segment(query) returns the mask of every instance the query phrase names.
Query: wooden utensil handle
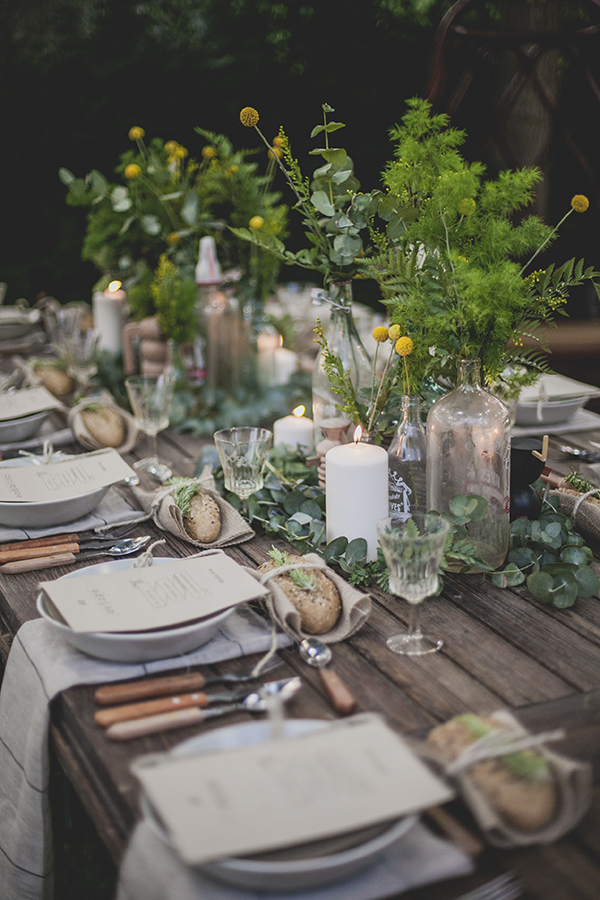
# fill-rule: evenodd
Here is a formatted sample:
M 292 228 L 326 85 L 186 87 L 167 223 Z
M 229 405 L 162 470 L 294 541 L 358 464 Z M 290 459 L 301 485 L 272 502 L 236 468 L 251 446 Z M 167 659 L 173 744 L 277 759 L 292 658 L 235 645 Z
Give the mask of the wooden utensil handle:
M 57 544 L 76 543 L 80 541 L 79 534 L 54 535 L 43 538 L 24 540 L 0 545 L 0 551 L 2 552 L 32 547 L 44 547 L 50 545 Z
M 157 715 L 149 716 L 139 719 L 124 721 L 110 726 L 105 733 L 107 738 L 121 741 L 182 727 L 201 722 L 204 717 L 202 712 L 199 708 L 190 707 L 190 708 L 178 710 Z
M 61 565 L 68 565 L 76 561 L 76 556 L 70 552 L 53 556 L 23 560 L 14 561 L 0 565 L 0 572 L 7 574 L 17 574 L 25 572 L 48 568 Z
M 355 708 L 356 704 L 356 700 L 348 688 L 336 672 L 332 669 L 323 668 L 320 671 L 322 681 L 336 711 L 343 715 L 349 715 Z
M 58 554 L 70 553 L 77 554 L 79 551 L 79 544 L 75 542 L 65 543 L 60 542 L 39 547 L 29 547 L 10 550 L 0 550 L 0 563 L 6 563 L 19 560 L 26 560 L 54 556 Z
M 201 690 L 205 684 L 205 677 L 195 671 L 176 675 L 134 681 L 122 684 L 104 686 L 97 689 L 94 695 L 96 703 L 103 706 L 114 704 L 125 703 L 149 698 L 175 694 L 180 692 Z
M 197 693 L 186 694 L 138 703 L 130 704 L 99 710 L 94 717 L 95 722 L 101 726 L 106 727 L 119 722 L 146 717 L 179 709 L 184 709 L 190 707 L 207 707 L 210 698 L 204 693 Z

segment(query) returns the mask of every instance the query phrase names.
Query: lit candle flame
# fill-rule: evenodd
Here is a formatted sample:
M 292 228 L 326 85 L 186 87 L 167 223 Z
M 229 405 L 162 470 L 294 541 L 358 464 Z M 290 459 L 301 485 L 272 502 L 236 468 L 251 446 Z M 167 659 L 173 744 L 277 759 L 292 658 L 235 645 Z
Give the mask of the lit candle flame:
M 111 282 L 110 282 L 108 286 L 108 291 L 113 292 L 117 291 L 121 286 L 122 282 L 116 280 Z
M 292 410 L 292 415 L 296 417 L 301 417 L 304 415 L 305 411 L 305 406 L 301 405 Z
M 354 431 L 353 438 L 353 439 L 355 443 L 359 443 L 361 441 L 363 430 L 361 425 L 357 425 L 357 426 Z

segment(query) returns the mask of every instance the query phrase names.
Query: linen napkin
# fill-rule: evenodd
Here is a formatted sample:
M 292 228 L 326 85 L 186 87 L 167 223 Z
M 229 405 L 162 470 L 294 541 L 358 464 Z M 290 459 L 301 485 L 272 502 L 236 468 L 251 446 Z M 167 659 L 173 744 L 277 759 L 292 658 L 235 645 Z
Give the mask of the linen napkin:
M 203 549 L 209 549 L 229 546 L 247 541 L 254 536 L 254 531 L 235 508 L 224 499 L 215 489 L 215 482 L 210 470 L 210 466 L 206 466 L 202 474 L 197 480 L 202 488 L 214 499 L 219 508 L 221 519 L 221 530 L 216 540 L 206 543 L 198 541 L 191 537 L 185 528 L 183 515 L 172 497 L 173 486 L 167 486 L 152 492 L 146 492 L 138 488 L 132 489 L 141 506 L 151 516 L 158 527 L 173 534 L 180 539 Z
M 214 663 L 266 650 L 271 645 L 271 628 L 248 607 L 238 607 L 209 643 L 184 656 L 144 664 L 126 665 L 93 659 L 75 649 L 42 618 L 25 623 L 16 635 L 9 656 L 0 693 L 0 896 L 4 900 L 53 900 L 52 841 L 48 793 L 49 764 L 47 740 L 51 700 L 61 692 L 75 685 L 101 683 L 139 677 L 171 669 Z M 290 643 L 286 635 L 279 635 L 278 646 L 283 647 Z
M 490 735 L 470 744 L 456 761 L 450 763 L 424 744 L 414 747 L 418 752 L 440 765 L 447 775 L 456 782 L 461 794 L 484 833 L 486 838 L 492 845 L 503 848 L 543 845 L 553 843 L 573 829 L 588 810 L 592 797 L 592 770 L 589 764 L 576 761 L 555 753 L 544 745 L 542 736 L 536 739 L 505 709 L 490 714 L 489 718 L 497 720 L 504 728 L 498 735 L 503 741 L 502 752 L 495 752 L 494 737 Z M 502 755 L 525 748 L 529 744 L 541 752 L 549 765 L 557 793 L 557 810 L 548 824 L 533 832 L 526 832 L 519 830 L 501 818 L 492 804 L 469 775 L 469 769 L 477 762 L 490 757 Z
M 92 530 L 101 531 L 107 528 L 122 525 L 139 523 L 150 517 L 134 503 L 117 487 L 113 486 L 108 491 L 96 509 L 84 517 L 61 525 L 57 525 L 39 529 L 33 528 L 18 528 L 6 526 L 0 526 L 0 543 L 10 541 L 18 541 L 30 538 L 38 538 L 55 534 L 76 533 Z
M 262 575 L 256 572 L 251 573 L 268 587 L 271 593 L 265 602 L 271 616 L 280 627 L 298 643 L 308 637 L 315 636 L 302 631 L 300 614 L 283 589 L 275 580 L 276 576 L 295 569 L 318 568 L 333 582 L 339 591 L 342 607 L 338 620 L 329 631 L 318 635 L 319 639 L 326 643 L 334 643 L 344 640 L 359 630 L 368 618 L 371 608 L 371 600 L 370 595 L 357 590 L 324 563 L 323 559 L 316 554 L 309 553 L 302 557 L 302 564 L 293 563 L 272 569 Z
M 299 891 L 284 895 L 292 900 L 377 900 L 419 886 L 466 875 L 474 871 L 471 859 L 453 844 L 434 835 L 422 823 L 417 823 L 410 831 L 385 851 L 371 867 L 341 882 L 315 889 Z M 197 873 L 183 864 L 172 849 L 159 839 L 144 819 L 136 828 L 122 864 L 116 900 L 264 900 L 281 898 L 281 892 L 242 890 L 221 884 Z
M 88 450 L 103 449 L 106 445 L 100 443 L 89 431 L 82 417 L 82 411 L 92 406 L 107 407 L 118 413 L 124 423 L 125 429 L 125 435 L 123 443 L 116 448 L 120 454 L 130 453 L 136 445 L 139 435 L 139 430 L 132 415 L 127 411 L 118 406 L 111 394 L 107 390 L 100 393 L 86 398 L 70 410 L 68 416 L 68 421 L 78 442 Z

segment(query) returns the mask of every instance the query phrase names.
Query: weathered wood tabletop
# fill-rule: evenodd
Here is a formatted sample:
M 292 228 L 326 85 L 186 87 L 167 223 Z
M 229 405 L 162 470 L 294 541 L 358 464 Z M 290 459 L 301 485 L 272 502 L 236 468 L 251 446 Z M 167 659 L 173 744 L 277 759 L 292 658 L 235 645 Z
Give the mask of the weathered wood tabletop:
M 521 588 L 500 590 L 478 576 L 449 575 L 442 597 L 423 604 L 423 624 L 445 637 L 442 652 L 419 659 L 399 656 L 386 649 L 385 639 L 408 623 L 407 605 L 378 589 L 373 590 L 374 603 L 369 620 L 357 634 L 334 647 L 334 666 L 356 695 L 359 711 L 378 711 L 400 732 L 415 732 L 467 711 L 486 713 L 501 708 L 518 709 L 521 720 L 539 730 L 564 724 L 569 734 L 562 748 L 588 759 L 600 748 L 600 600 L 578 599 L 574 608 L 563 611 L 539 605 Z M 209 723 L 123 743 L 109 742 L 94 721 L 93 687 L 75 687 L 63 693 L 53 704 L 51 738 L 56 754 L 117 865 L 139 812 L 137 783 L 128 768 L 132 759 L 140 754 L 167 748 L 205 728 L 220 727 Z M 524 896 L 544 900 L 600 899 L 600 795 L 596 784 L 591 810 L 573 833 L 549 847 L 507 851 L 484 851 L 474 876 L 406 893 L 412 900 L 450 900 L 499 871 L 511 867 L 519 872 L 527 889 Z M 293 647 L 279 653 L 284 662 L 277 675 L 300 674 L 305 685 L 287 707 L 289 717 L 331 718 L 335 716 L 316 671 L 304 664 Z M 0 626 L 11 635 L 26 621 L 38 616 L 35 605 L 39 572 L 0 576 Z M 168 431 L 160 436 L 160 450 L 181 472 L 191 475 L 200 449 L 200 440 Z M 258 535 L 253 540 L 226 551 L 240 563 L 254 567 L 265 561 L 273 541 Z M 192 554 L 194 548 L 169 535 L 161 535 L 167 542 L 157 555 L 180 557 Z M 587 447 L 590 438 L 600 440 L 600 431 L 568 435 L 571 442 Z M 452 813 L 473 829 L 472 822 L 458 801 L 451 805 Z M 556 472 L 568 472 L 568 462 L 551 453 L 550 462 Z M 247 666 L 247 660 L 236 660 L 214 667 L 222 672 Z M 74 567 L 46 569 L 43 578 L 58 578 Z M 600 573 L 600 549 L 594 546 L 596 571 Z M 145 523 L 133 533 L 156 532 Z M 249 717 L 247 713 L 237 713 L 237 721 Z

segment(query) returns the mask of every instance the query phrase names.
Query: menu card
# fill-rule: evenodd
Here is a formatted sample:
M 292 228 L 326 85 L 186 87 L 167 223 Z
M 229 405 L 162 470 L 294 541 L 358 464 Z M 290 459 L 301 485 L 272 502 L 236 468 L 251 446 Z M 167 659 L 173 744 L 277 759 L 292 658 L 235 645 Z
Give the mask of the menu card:
M 400 817 L 451 800 L 454 793 L 427 768 L 402 739 L 377 716 L 368 713 L 304 735 L 170 760 L 151 758 L 136 761 L 135 772 L 153 806 L 166 827 L 177 852 L 187 864 L 196 865 L 217 859 L 276 849 L 339 834 Z
M 213 554 L 209 556 L 175 560 L 158 566 L 134 568 L 105 575 L 61 579 L 40 583 L 40 587 L 74 632 L 136 632 L 175 625 L 208 616 L 254 598 L 263 596 L 269 592 L 242 567 L 224 554 Z
M 135 477 L 135 473 L 115 449 L 106 449 L 46 464 L 26 466 L 12 466 L 0 467 L 0 502 L 41 502 L 57 500 L 67 500 L 87 494 L 130 477 Z
M 62 407 L 61 402 L 56 398 L 44 387 L 40 386 L 17 391 L 0 393 L 0 421 L 22 418 L 35 413 Z

